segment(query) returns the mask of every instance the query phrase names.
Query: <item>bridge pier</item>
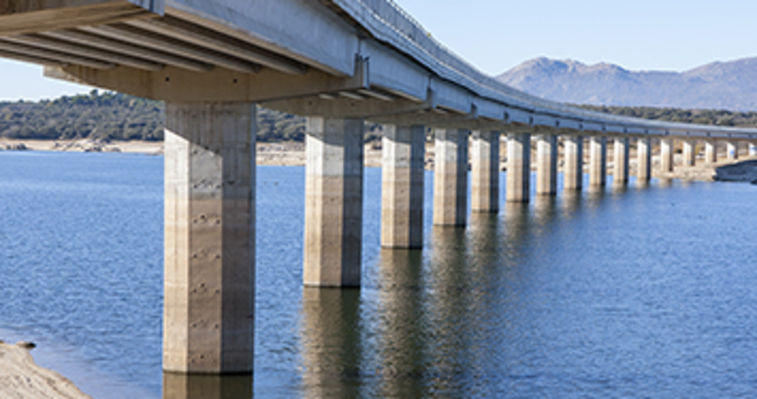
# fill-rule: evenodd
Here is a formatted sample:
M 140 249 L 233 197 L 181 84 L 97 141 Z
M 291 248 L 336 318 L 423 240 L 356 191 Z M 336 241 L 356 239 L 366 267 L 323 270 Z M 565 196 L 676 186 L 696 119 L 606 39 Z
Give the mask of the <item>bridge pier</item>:
M 424 159 L 425 147 L 425 127 L 421 125 L 403 126 L 385 125 L 386 131 L 382 140 L 382 181 L 381 246 L 389 248 L 422 248 L 423 240 Z
M 637 177 L 637 184 L 642 185 L 647 185 L 651 179 L 651 150 L 652 146 L 651 139 L 647 137 L 637 138 L 637 156 L 638 160 Z
M 497 212 L 499 208 L 499 152 L 500 132 L 496 131 L 475 131 L 471 134 L 473 138 L 471 155 L 472 157 L 471 168 L 472 194 L 472 212 Z
M 606 136 L 592 136 L 590 139 L 590 187 L 594 188 L 603 187 L 606 185 Z
M 465 226 L 467 217 L 467 185 L 468 163 L 468 131 L 463 129 L 436 129 L 435 134 L 435 159 L 433 224 L 451 226 Z
M 506 190 L 506 201 L 511 202 L 529 202 L 530 196 L 530 175 L 531 171 L 530 162 L 530 151 L 531 135 L 528 133 L 510 133 L 508 136 L 507 161 Z
M 673 172 L 673 158 L 674 154 L 673 147 L 673 139 L 661 139 L 661 172 Z
M 614 141 L 614 160 L 613 183 L 614 186 L 627 186 L 629 179 L 629 138 L 625 137 L 623 138 L 616 138 Z
M 166 107 L 165 162 L 164 305 L 163 368 L 167 371 L 187 373 L 251 373 L 253 368 L 255 228 L 255 105 L 248 103 L 204 103 L 182 104 L 167 102 Z
M 738 151 L 738 142 L 733 141 L 729 141 L 728 143 L 727 141 L 727 159 L 733 161 L 733 160 L 737 160 L 739 158 Z
M 579 191 L 582 189 L 583 181 L 583 137 L 575 135 L 565 136 L 564 145 L 564 191 Z
M 556 195 L 557 187 L 557 136 L 553 134 L 542 134 L 537 137 L 537 167 L 536 190 L 536 195 Z
M 696 157 L 695 148 L 696 143 L 691 140 L 684 140 L 683 143 L 683 148 L 682 152 L 683 158 L 683 166 L 694 166 Z
M 712 164 L 717 163 L 717 142 L 713 140 L 709 140 L 705 142 L 705 163 Z
M 363 120 L 314 117 L 308 117 L 306 123 L 306 151 L 305 226 L 303 279 L 306 286 L 342 287 L 355 287 L 360 285 L 363 199 Z
M 749 155 L 752 156 L 757 156 L 757 144 L 751 143 L 749 145 Z

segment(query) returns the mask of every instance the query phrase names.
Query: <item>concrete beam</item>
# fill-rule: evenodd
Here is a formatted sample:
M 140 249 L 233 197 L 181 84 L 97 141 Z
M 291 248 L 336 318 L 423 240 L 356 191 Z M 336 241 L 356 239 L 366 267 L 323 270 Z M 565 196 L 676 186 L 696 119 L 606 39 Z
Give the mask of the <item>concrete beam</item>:
M 665 173 L 673 171 L 673 167 L 674 153 L 673 149 L 674 145 L 673 139 L 661 139 L 661 171 Z
M 530 198 L 530 178 L 531 172 L 530 161 L 531 135 L 527 133 L 510 133 L 508 136 L 507 161 L 506 190 L 506 201 L 511 202 L 529 202 Z
M 626 138 L 615 138 L 614 143 L 614 158 L 613 185 L 617 187 L 620 186 L 627 186 L 629 179 L 629 148 L 630 150 L 629 138 L 625 137 Z
M 395 248 L 423 248 L 423 222 L 425 127 L 421 125 L 407 126 L 385 125 L 384 136 L 382 140 L 382 196 L 381 241 L 382 247 Z
M 363 184 L 363 142 L 364 122 L 359 119 L 329 119 L 318 117 L 308 117 L 306 124 L 306 181 L 304 266 L 303 277 L 305 286 L 342 287 L 356 287 L 360 285 L 361 266 Z
M 604 187 L 606 184 L 606 136 L 592 136 L 590 139 L 590 159 L 589 172 L 590 176 L 589 183 L 591 187 Z
M 651 164 L 652 147 L 651 138 L 647 137 L 637 138 L 637 156 L 638 160 L 637 179 L 637 183 L 640 185 L 647 185 L 651 179 Z
M 7 36 L 19 34 L 62 29 L 86 25 L 104 24 L 118 22 L 136 18 L 147 18 L 157 16 L 163 13 L 163 1 L 137 0 L 58 0 L 36 1 L 11 1 L 5 0 L 0 3 L 0 36 Z
M 79 66 L 46 67 L 44 73 L 48 77 L 104 88 L 151 99 L 180 102 L 201 102 L 208 101 L 231 102 L 235 101 L 252 102 L 268 101 L 264 106 L 301 115 L 326 115 L 330 109 L 336 110 L 345 109 L 349 111 L 358 105 L 353 99 L 351 104 L 337 101 L 331 105 L 318 102 L 317 97 L 291 100 L 296 97 L 313 96 L 323 93 L 365 89 L 360 75 L 346 78 L 332 76 L 312 68 L 303 74 L 293 75 L 265 68 L 254 74 L 236 72 L 220 68 L 201 73 L 186 69 L 203 70 L 207 64 L 151 49 L 148 58 L 171 65 L 181 65 L 181 67 L 169 66 L 159 71 L 148 71 L 122 66 L 110 69 L 98 69 Z M 417 103 L 398 100 L 394 107 L 376 105 L 383 113 L 389 113 L 409 103 L 417 107 Z M 346 115 L 360 115 L 367 114 L 368 109 Z M 76 30 L 78 39 L 85 37 L 80 34 Z M 386 103 L 376 99 L 377 104 Z
M 497 212 L 499 209 L 499 155 L 500 131 L 475 131 L 471 134 L 473 139 L 472 144 L 471 180 L 472 182 L 472 212 Z
M 682 152 L 683 158 L 683 165 L 691 167 L 695 165 L 696 153 L 696 142 L 692 140 L 683 140 L 683 148 Z
M 189 373 L 251 373 L 253 367 L 255 226 L 255 153 L 256 121 L 254 105 L 247 103 L 224 103 L 184 104 L 166 103 L 165 167 L 165 273 L 163 366 L 166 371 Z
M 564 140 L 564 149 L 565 153 L 564 158 L 564 191 L 581 191 L 583 184 L 583 136 L 567 136 Z
M 557 189 L 557 136 L 553 134 L 542 134 L 537 136 L 537 167 L 536 190 L 536 195 L 556 195 Z
M 468 163 L 468 131 L 461 129 L 435 129 L 435 155 L 433 223 L 437 225 L 452 226 L 465 226 L 467 219 L 467 185 Z

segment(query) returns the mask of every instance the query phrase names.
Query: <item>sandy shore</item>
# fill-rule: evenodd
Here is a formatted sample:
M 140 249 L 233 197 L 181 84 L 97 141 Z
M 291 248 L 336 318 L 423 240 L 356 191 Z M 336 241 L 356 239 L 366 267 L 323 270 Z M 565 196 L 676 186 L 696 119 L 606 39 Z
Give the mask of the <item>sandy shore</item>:
M 37 365 L 29 352 L 31 348 L 29 344 L 21 342 L 14 345 L 0 342 L 0 398 L 11 399 L 30 399 L 49 398 L 74 399 L 91 398 L 78 389 L 72 382 L 55 372 L 41 367 Z
M 0 138 L 0 150 L 15 150 L 22 149 L 38 151 L 106 152 L 138 153 L 152 155 L 159 155 L 163 153 L 163 143 L 151 141 L 114 141 L 105 143 L 93 141 L 87 139 L 73 140 L 23 140 Z M 279 143 L 257 143 L 256 160 L 257 165 L 278 166 L 303 166 L 305 162 L 305 144 L 296 142 L 281 142 Z M 718 167 L 734 163 L 736 161 L 722 161 L 712 165 L 705 165 L 702 159 L 698 159 L 695 167 L 682 167 L 683 159 L 681 154 L 676 154 L 674 158 L 675 170 L 669 173 L 660 173 L 659 168 L 659 156 L 653 156 L 653 177 L 660 178 L 707 181 L 712 181 Z M 365 164 L 369 167 L 380 167 L 382 158 L 381 143 L 377 141 L 366 144 L 364 150 Z M 434 142 L 426 142 L 425 168 L 432 171 L 434 162 Z M 500 146 L 500 169 L 505 171 L 506 146 L 503 142 Z M 632 150 L 630 156 L 630 175 L 636 174 L 637 160 L 635 152 Z M 608 164 L 607 171 L 608 175 L 612 175 L 613 154 L 608 150 Z M 588 151 L 584 151 L 585 157 L 584 161 L 585 173 L 588 173 Z M 559 169 L 563 167 L 562 150 L 558 159 Z M 536 160 L 536 148 L 532 146 L 532 160 Z M 743 153 L 741 160 L 755 158 L 746 157 Z

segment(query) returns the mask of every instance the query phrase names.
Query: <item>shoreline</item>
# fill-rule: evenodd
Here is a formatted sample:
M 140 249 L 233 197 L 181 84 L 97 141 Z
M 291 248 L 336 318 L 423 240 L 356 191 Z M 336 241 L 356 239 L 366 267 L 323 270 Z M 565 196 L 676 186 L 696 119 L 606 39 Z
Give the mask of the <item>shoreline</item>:
M 35 140 L 0 138 L 0 151 L 25 151 L 82 152 L 103 152 L 141 154 L 157 156 L 164 153 L 164 145 L 162 141 L 144 141 L 140 140 L 103 142 L 86 139 L 64 140 Z M 744 154 L 737 160 L 722 160 L 713 164 L 702 164 L 703 158 L 697 160 L 701 163 L 691 167 L 682 167 L 683 159 L 682 154 L 674 154 L 674 172 L 659 172 L 660 155 L 652 157 L 652 178 L 679 179 L 689 181 L 715 181 L 718 168 L 756 159 L 757 157 Z M 256 147 L 256 164 L 266 166 L 304 166 L 306 159 L 305 142 L 257 142 Z M 382 151 L 381 142 L 369 142 L 364 145 L 364 161 L 366 167 L 381 167 L 382 159 Z M 434 142 L 426 142 L 425 158 L 424 162 L 426 170 L 433 170 L 434 160 Z M 629 168 L 631 176 L 635 174 L 637 160 L 633 151 L 629 157 Z M 503 160 L 506 155 L 506 145 L 502 144 L 500 148 L 500 171 L 506 170 Z M 613 175 L 611 154 L 608 154 L 607 175 Z M 584 160 L 584 173 L 588 173 L 588 153 Z M 558 170 L 562 170 L 563 156 L 558 155 Z M 536 159 L 535 148 L 532 148 L 532 159 Z M 534 164 L 531 170 L 535 170 Z
M 83 392 L 69 379 L 56 372 L 38 365 L 35 361 L 30 352 L 35 345 L 24 341 L 13 344 L 7 344 L 0 340 L 0 391 L 0 397 L 49 398 L 82 399 L 91 399 L 91 397 Z

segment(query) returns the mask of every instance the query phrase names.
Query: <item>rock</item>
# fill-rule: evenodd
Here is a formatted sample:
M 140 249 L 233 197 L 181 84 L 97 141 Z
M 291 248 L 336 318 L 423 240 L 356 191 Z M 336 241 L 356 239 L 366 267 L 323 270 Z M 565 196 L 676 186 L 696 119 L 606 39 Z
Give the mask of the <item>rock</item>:
M 15 151 L 24 151 L 28 150 L 28 147 L 23 143 L 20 143 L 16 144 L 10 144 L 6 145 L 6 149 L 8 150 Z
M 743 162 L 722 166 L 717 168 L 714 180 L 728 182 L 750 182 L 754 184 L 757 179 L 757 160 L 749 160 Z
M 21 341 L 16 344 L 16 345 L 22 348 L 29 350 L 34 349 L 36 346 L 36 344 L 32 342 L 25 341 Z

